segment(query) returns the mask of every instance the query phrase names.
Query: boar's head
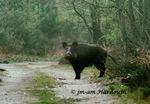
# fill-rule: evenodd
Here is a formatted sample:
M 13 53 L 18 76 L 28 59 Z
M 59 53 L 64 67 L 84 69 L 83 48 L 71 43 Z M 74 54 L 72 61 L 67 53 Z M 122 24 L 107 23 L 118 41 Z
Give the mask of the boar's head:
M 73 59 L 77 58 L 77 51 L 78 43 L 76 42 L 71 43 L 73 44 L 68 44 L 65 42 L 63 42 L 62 45 L 65 50 L 65 58 L 68 59 Z

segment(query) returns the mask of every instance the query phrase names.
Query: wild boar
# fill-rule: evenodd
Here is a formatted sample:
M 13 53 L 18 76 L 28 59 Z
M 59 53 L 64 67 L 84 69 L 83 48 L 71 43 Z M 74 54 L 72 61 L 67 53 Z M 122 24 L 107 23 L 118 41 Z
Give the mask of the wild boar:
M 103 77 L 105 73 L 105 64 L 107 56 L 107 51 L 100 47 L 95 45 L 85 44 L 78 44 L 77 42 L 73 42 L 73 43 L 69 45 L 65 42 L 63 42 L 62 45 L 65 50 L 65 54 L 64 56 L 68 61 L 69 59 L 69 61 L 73 67 L 75 74 L 75 79 L 80 79 L 80 75 L 84 68 L 88 66 L 94 65 L 100 72 L 99 77 Z

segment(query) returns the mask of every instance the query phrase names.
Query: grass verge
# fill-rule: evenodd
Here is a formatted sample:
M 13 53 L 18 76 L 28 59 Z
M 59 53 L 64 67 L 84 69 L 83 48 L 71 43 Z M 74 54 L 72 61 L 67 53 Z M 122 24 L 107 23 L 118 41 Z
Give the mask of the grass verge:
M 71 99 L 62 99 L 58 97 L 56 97 L 54 91 L 53 92 L 52 87 L 53 89 L 56 83 L 55 80 L 51 77 L 45 74 L 46 73 L 39 72 L 33 79 L 31 82 L 30 86 L 27 88 L 32 90 L 29 90 L 30 95 L 38 99 L 30 104 L 73 104 L 73 100 Z
M 90 76 L 90 80 L 93 82 L 98 83 L 102 83 L 102 84 L 104 87 L 105 88 L 109 90 L 114 90 L 118 91 L 123 90 L 127 92 L 126 94 L 117 94 L 113 95 L 112 93 L 112 96 L 116 96 L 118 99 L 116 103 L 117 104 L 149 104 L 150 100 L 150 97 L 146 98 L 143 97 L 143 94 L 141 90 L 143 89 L 139 88 L 132 91 L 130 89 L 127 85 L 122 84 L 120 80 L 122 78 L 117 77 L 113 77 L 114 75 L 113 76 L 111 72 L 107 70 L 106 75 L 102 78 L 98 78 L 99 72 L 95 67 L 89 67 L 85 69 L 84 72 L 84 73 L 89 75 Z

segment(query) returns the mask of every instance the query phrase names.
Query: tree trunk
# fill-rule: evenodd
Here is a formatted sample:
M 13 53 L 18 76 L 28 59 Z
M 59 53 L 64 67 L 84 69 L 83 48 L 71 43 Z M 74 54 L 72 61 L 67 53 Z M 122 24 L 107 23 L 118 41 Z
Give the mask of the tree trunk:
M 123 4 L 122 0 L 116 0 L 116 6 L 119 7 L 118 10 L 118 15 L 117 13 L 118 17 L 118 21 L 122 35 L 122 38 L 124 43 L 124 47 L 123 47 L 125 52 L 124 52 L 126 57 L 127 56 L 128 56 L 131 50 L 129 49 L 131 49 L 129 43 L 130 43 L 128 39 L 128 34 L 126 28 L 126 23 L 125 16 L 123 12 L 123 8 L 124 10 L 123 5 Z
M 138 24 L 136 22 L 134 14 L 133 5 L 132 6 L 133 0 L 128 0 L 128 14 L 127 12 L 130 22 L 131 32 L 133 33 L 131 33 L 134 39 L 133 40 L 135 44 L 136 46 L 140 40 L 140 35 L 141 35 L 138 29 Z M 134 48 L 137 46 L 132 47 Z
M 145 36 L 146 46 L 147 44 L 146 48 L 150 49 L 150 0 L 144 0 L 144 31 L 143 29 L 144 33 L 143 35 Z
M 99 40 L 102 36 L 102 34 L 100 26 L 100 18 L 101 20 L 100 11 L 98 5 L 100 5 L 100 1 L 98 0 L 93 0 L 93 4 L 95 5 L 91 5 L 91 23 L 92 27 L 93 39 L 93 43 L 101 43 L 101 40 Z

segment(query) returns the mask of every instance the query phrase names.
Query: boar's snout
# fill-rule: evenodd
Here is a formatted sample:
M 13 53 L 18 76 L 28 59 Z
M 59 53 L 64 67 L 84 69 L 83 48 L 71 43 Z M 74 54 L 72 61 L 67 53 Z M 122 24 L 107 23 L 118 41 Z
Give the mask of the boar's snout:
M 73 59 L 77 58 L 77 53 L 73 51 L 71 51 L 69 50 L 65 52 L 65 57 L 69 59 Z
M 68 50 L 65 54 L 65 57 L 71 57 L 72 55 L 73 54 L 69 51 Z
M 71 47 L 67 47 L 66 49 L 65 56 L 67 58 L 71 58 L 73 56 L 71 52 Z

